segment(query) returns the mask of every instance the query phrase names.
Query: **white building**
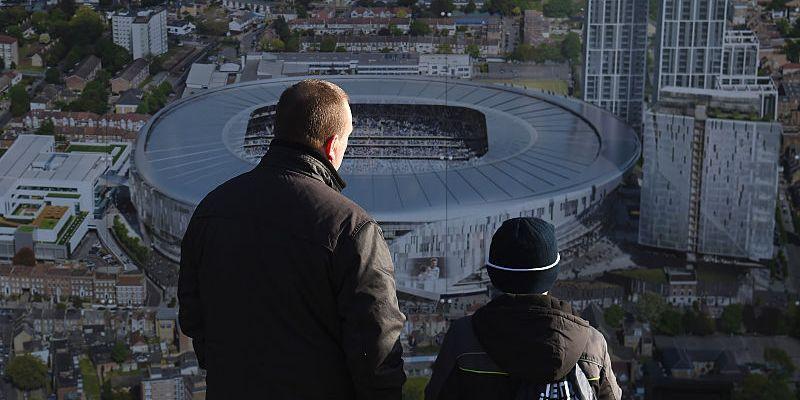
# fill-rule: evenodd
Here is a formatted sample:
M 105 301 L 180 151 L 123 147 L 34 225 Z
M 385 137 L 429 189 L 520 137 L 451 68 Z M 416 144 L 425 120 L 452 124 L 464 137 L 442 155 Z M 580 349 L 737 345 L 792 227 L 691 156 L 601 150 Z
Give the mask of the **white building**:
M 189 34 L 195 31 L 196 27 L 193 23 L 183 20 L 178 20 L 174 21 L 170 21 L 167 26 L 168 34 L 180 36 Z
M 641 125 L 644 102 L 646 71 L 648 4 L 647 0 L 589 0 L 585 17 L 584 32 L 585 42 L 584 49 L 583 100 L 601 107 L 614 113 L 638 129 Z
M 116 300 L 118 305 L 123 306 L 140 306 L 145 304 L 145 281 L 143 275 L 120 275 L 117 277 L 116 290 Z
M 19 59 L 18 42 L 16 38 L 10 36 L 4 35 L 0 35 L 0 56 L 3 62 L 3 68 L 7 69 L 11 68 L 11 64 L 14 63 L 14 65 L 19 65 Z
M 101 204 L 102 186 L 102 177 L 111 165 L 110 157 L 98 153 L 82 152 L 55 153 L 55 142 L 53 136 L 20 135 L 0 160 L 0 215 L 4 221 L 0 229 L 0 257 L 11 257 L 22 247 L 30 247 L 35 249 L 39 258 L 65 258 L 73 246 L 79 242 L 85 232 L 98 204 Z
M 370 75 L 414 75 L 447 76 L 457 78 L 470 78 L 472 68 L 470 56 L 465 54 L 427 54 L 405 53 L 354 53 L 336 52 L 334 53 L 266 53 L 262 55 L 255 55 L 251 57 L 260 57 L 257 74 L 259 79 L 277 78 L 283 76 L 316 75 L 347 74 Z
M 142 58 L 149 55 L 155 56 L 166 53 L 168 49 L 167 38 L 167 14 L 165 9 L 160 8 L 149 10 L 144 10 L 134 14 L 129 12 L 117 13 L 112 16 L 112 27 L 114 43 L 123 47 L 133 54 L 133 59 Z

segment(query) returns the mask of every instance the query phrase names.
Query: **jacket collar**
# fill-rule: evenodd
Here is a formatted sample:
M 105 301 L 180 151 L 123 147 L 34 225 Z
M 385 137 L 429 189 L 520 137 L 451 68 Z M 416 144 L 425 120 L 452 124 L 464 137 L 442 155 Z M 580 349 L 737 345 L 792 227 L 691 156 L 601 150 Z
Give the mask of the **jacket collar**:
M 278 139 L 273 139 L 266 154 L 262 157 L 259 167 L 264 166 L 270 166 L 289 170 L 303 174 L 319 180 L 340 193 L 346 187 L 346 183 L 340 176 L 337 171 L 327 158 L 318 150 L 306 145 L 301 144 Z

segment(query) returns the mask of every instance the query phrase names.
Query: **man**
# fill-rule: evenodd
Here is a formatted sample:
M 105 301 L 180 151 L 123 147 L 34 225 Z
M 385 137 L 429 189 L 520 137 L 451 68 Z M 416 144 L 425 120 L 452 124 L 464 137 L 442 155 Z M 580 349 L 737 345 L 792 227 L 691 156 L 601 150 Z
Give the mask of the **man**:
M 339 192 L 346 186 L 338 173 L 353 127 L 347 94 L 335 84 L 319 80 L 303 80 L 284 91 L 276 107 L 275 138 L 256 168 L 217 187 L 198 206 L 183 237 L 179 290 L 181 328 L 192 340 L 201 367 L 207 370 L 208 399 L 400 399 L 404 376 L 399 337 L 405 318 L 398 308 L 393 264 L 380 228 L 366 212 Z
M 492 239 L 487 270 L 493 286 L 500 291 L 494 299 L 471 316 L 455 321 L 448 332 L 433 368 L 433 374 L 426 391 L 426 400 L 459 399 L 583 399 L 620 400 L 621 392 L 611 367 L 611 362 L 604 337 L 584 320 L 573 314 L 570 305 L 547 294 L 557 278 L 559 257 L 553 226 L 538 218 L 515 218 L 504 222 Z

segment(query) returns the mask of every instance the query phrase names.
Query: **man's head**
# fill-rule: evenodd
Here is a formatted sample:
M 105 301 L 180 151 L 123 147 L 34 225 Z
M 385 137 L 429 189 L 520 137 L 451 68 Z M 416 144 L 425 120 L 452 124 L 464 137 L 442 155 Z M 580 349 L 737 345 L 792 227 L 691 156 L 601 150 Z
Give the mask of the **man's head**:
M 487 268 L 493 286 L 504 293 L 519 294 L 546 294 L 552 287 L 556 280 L 559 270 L 560 256 L 558 252 L 554 227 L 543 220 L 531 217 L 507 219 L 493 236 L 490 247 L 489 260 Z
M 340 168 L 346 149 L 349 136 L 353 129 L 348 96 L 341 88 L 334 84 L 326 81 L 314 79 L 309 79 L 298 82 L 284 91 L 279 100 L 276 111 L 275 136 L 280 139 L 296 143 L 304 144 L 319 150 L 326 156 L 336 169 Z

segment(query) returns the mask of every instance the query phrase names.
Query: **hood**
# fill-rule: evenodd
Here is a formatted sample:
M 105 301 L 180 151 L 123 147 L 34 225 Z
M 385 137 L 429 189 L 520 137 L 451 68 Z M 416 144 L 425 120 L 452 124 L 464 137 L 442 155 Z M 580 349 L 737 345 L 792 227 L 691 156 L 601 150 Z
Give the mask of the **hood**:
M 540 382 L 552 382 L 560 380 L 571 371 L 586 348 L 590 334 L 590 326 L 588 322 L 574 315 L 569 304 L 547 295 L 514 295 L 504 294 L 477 311 L 472 318 L 473 328 L 478 340 L 491 359 L 502 369 L 516 378 Z

